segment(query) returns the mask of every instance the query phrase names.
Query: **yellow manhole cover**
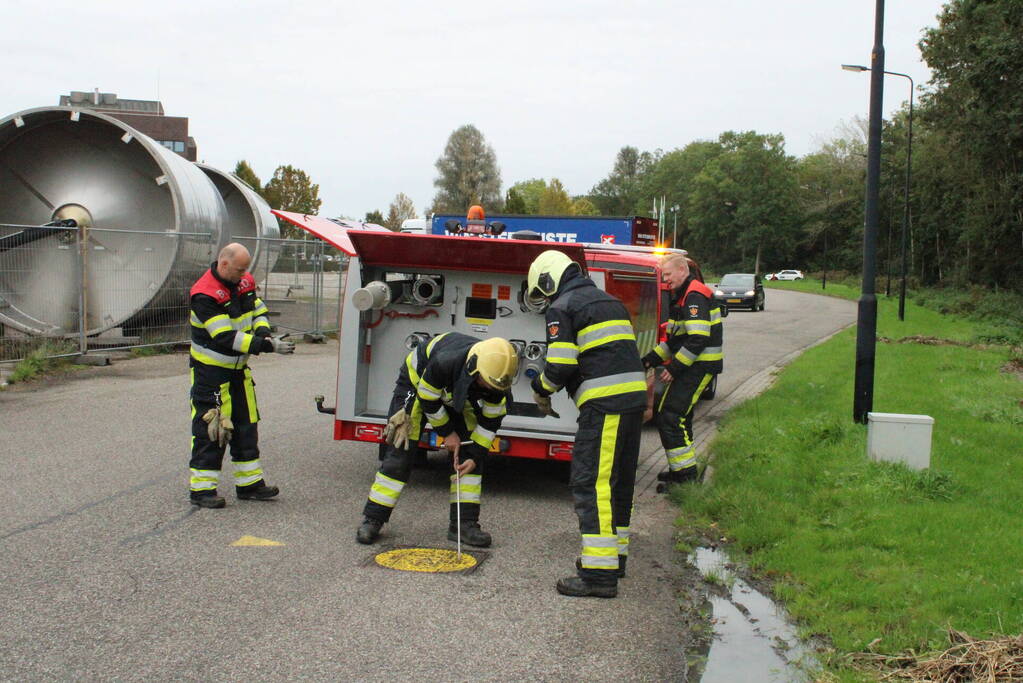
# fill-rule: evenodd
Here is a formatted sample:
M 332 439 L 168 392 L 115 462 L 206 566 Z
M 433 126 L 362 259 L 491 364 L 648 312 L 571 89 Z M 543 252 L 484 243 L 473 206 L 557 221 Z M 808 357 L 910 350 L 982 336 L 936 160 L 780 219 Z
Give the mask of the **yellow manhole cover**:
M 460 561 L 456 551 L 443 549 L 423 548 L 403 548 L 380 553 L 374 559 L 380 566 L 403 571 L 430 572 L 453 572 L 471 569 L 477 565 L 477 559 L 468 553 L 462 552 Z

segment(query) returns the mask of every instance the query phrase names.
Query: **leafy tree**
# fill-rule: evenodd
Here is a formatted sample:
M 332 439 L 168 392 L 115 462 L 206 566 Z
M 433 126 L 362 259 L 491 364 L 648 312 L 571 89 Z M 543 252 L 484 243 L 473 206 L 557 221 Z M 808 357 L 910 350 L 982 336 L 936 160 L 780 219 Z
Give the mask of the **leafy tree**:
M 433 184 L 439 189 L 433 201 L 433 213 L 464 213 L 472 204 L 482 204 L 487 211 L 499 211 L 502 204 L 500 173 L 493 148 L 486 144 L 483 134 L 470 123 L 457 129 L 450 135 L 442 156 L 434 163 L 439 173 Z
M 951 276 L 960 281 L 974 280 L 1021 289 L 1017 266 L 1023 258 L 1023 5 L 1017 0 L 950 0 L 939 15 L 939 26 L 927 30 L 920 44 L 922 54 L 932 71 L 931 92 L 922 98 L 919 157 L 921 181 L 914 205 L 921 225 L 917 272 L 925 281 L 940 281 Z M 914 158 L 918 148 L 914 139 Z
M 571 213 L 575 215 L 600 215 L 599 210 L 587 197 L 579 197 L 572 202 Z
M 540 198 L 539 205 L 539 213 L 543 215 L 570 215 L 572 212 L 572 202 L 567 192 L 564 188 L 560 180 L 556 178 L 552 178 L 546 189 Z
M 262 182 L 251 167 L 246 160 L 240 160 L 236 165 L 234 171 L 234 175 L 244 182 L 258 194 L 261 194 L 263 189 Z
M 710 161 L 720 155 L 724 151 L 722 145 L 716 141 L 698 141 L 667 153 L 660 157 L 639 179 L 639 204 L 643 213 L 657 199 L 665 198 L 667 206 L 679 206 L 681 210 L 679 215 L 666 226 L 666 234 L 677 229 L 680 239 L 676 239 L 673 233 L 668 241 L 681 247 L 688 243 L 685 240 L 688 230 L 688 215 L 685 209 L 689 202 L 694 179 Z
M 643 211 L 639 205 L 640 199 L 640 186 L 641 178 L 659 158 L 659 154 L 641 153 L 636 147 L 626 146 L 620 149 L 611 173 L 591 189 L 590 198 L 603 215 L 626 215 Z
M 688 206 L 693 242 L 706 261 L 717 266 L 734 267 L 760 272 L 762 261 L 785 262 L 791 257 L 800 228 L 800 216 L 796 207 L 797 187 L 794 159 L 784 153 L 784 138 L 781 134 L 763 135 L 753 131 L 738 133 L 729 131 L 718 137 L 724 152 L 711 160 L 696 177 Z
M 399 193 L 390 205 L 387 218 L 384 220 L 383 225 L 393 231 L 399 231 L 404 220 L 416 217 L 416 212 L 412 201 L 408 196 L 403 193 Z
M 383 214 L 378 210 L 374 210 L 366 213 L 365 216 L 365 222 L 369 223 L 373 223 L 379 225 L 384 225 L 385 220 Z
M 271 207 L 275 209 L 311 215 L 316 215 L 322 203 L 318 196 L 319 188 L 318 184 L 314 184 L 305 172 L 290 165 L 282 165 L 277 167 L 273 176 L 263 188 L 262 194 Z M 308 239 L 308 233 L 280 220 L 283 236 L 294 239 Z
M 522 195 L 517 192 L 514 186 L 509 188 L 506 194 L 504 209 L 504 213 L 517 215 L 528 213 L 527 207 Z
M 522 213 L 529 214 L 536 214 L 540 213 L 539 205 L 541 196 L 547 188 L 547 182 L 542 179 L 534 178 L 529 180 L 517 182 L 511 187 L 522 199 L 526 208 Z M 507 213 L 512 213 L 511 211 L 506 209 Z

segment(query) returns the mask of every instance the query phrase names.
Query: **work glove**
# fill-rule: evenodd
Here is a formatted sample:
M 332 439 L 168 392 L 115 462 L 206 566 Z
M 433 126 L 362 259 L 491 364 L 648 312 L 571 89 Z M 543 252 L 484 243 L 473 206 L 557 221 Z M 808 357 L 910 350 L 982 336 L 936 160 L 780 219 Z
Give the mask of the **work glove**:
M 642 357 L 642 361 L 644 369 L 648 369 L 660 366 L 663 362 L 657 354 L 653 352 L 651 352 Z
M 533 398 L 541 413 L 557 418 L 561 418 L 557 412 L 553 410 L 550 396 L 544 396 L 534 391 Z
M 294 353 L 295 347 L 294 343 L 286 340 L 290 333 L 277 337 L 272 336 L 268 338 L 274 352 L 284 355 Z
M 231 439 L 233 431 L 233 424 L 229 417 L 223 414 L 219 408 L 210 408 L 202 417 L 203 421 L 207 423 L 207 433 L 210 441 L 216 443 L 222 447 L 229 443 Z
M 384 432 L 384 436 L 386 443 L 402 450 L 407 450 L 409 441 L 409 422 L 406 410 L 402 408 L 388 419 Z

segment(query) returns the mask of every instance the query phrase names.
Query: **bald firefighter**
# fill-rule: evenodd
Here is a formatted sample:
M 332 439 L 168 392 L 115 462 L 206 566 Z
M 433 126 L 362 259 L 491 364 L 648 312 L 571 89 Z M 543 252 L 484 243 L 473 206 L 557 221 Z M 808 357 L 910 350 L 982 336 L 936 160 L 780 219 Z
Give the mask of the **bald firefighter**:
M 252 260 L 246 247 L 237 242 L 224 247 L 211 267 L 190 289 L 191 342 L 190 353 L 192 436 L 190 468 L 190 503 L 205 508 L 224 508 L 226 501 L 217 491 L 225 449 L 230 445 L 236 495 L 241 500 L 268 500 L 278 495 L 279 487 L 266 485 L 259 457 L 257 425 L 259 414 L 251 372 L 247 364 L 249 356 L 267 352 L 291 354 L 295 349 L 293 342 L 271 336 L 267 307 L 257 295 L 254 277 L 247 271 Z
M 564 387 L 572 395 L 580 413 L 572 458 L 570 485 L 579 522 L 582 549 L 577 564 L 577 575 L 560 579 L 556 585 L 558 593 L 571 596 L 616 597 L 618 579 L 624 575 L 629 546 L 629 535 L 642 415 L 646 405 L 646 382 L 629 313 L 619 300 L 596 287 L 593 281 L 583 275 L 579 266 L 561 251 L 547 250 L 535 259 L 528 272 L 527 293 L 534 303 L 549 302 L 546 312 L 547 355 L 543 371 L 531 382 L 535 401 L 542 412 L 553 415 L 550 396 Z
M 413 458 L 427 421 L 439 438 L 438 443 L 452 453 L 459 452 L 454 464 L 456 474 L 451 475 L 448 538 L 455 541 L 459 536 L 458 519 L 461 519 L 460 537 L 463 542 L 478 547 L 490 547 L 493 538 L 479 525 L 483 462 L 507 411 L 511 386 L 516 376 L 518 359 L 513 346 L 504 338 L 491 338 L 483 341 L 465 334 L 450 331 L 412 349 L 400 369 L 391 403 L 385 437 L 389 446 L 372 485 L 363 512 L 364 518 L 356 533 L 357 542 L 370 544 L 377 540 L 410 477 Z
M 719 304 L 714 301 L 712 293 L 691 271 L 687 258 L 680 254 L 668 254 L 661 259 L 662 279 L 669 285 L 672 303 L 667 324 L 667 339 L 642 358 L 645 367 L 660 368 L 660 376 L 666 387 L 655 409 L 655 419 L 668 463 L 668 469 L 658 474 L 658 479 L 670 485 L 698 479 L 697 461 L 693 440 L 693 412 L 701 394 L 723 367 L 723 329 Z

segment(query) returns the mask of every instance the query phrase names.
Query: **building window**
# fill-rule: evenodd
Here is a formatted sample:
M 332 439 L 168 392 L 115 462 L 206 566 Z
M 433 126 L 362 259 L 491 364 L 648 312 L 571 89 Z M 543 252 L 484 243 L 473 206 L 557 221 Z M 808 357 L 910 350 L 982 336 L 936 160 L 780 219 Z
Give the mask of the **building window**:
M 173 146 L 173 151 L 180 153 L 183 153 L 185 150 L 185 145 L 183 141 L 174 141 Z

